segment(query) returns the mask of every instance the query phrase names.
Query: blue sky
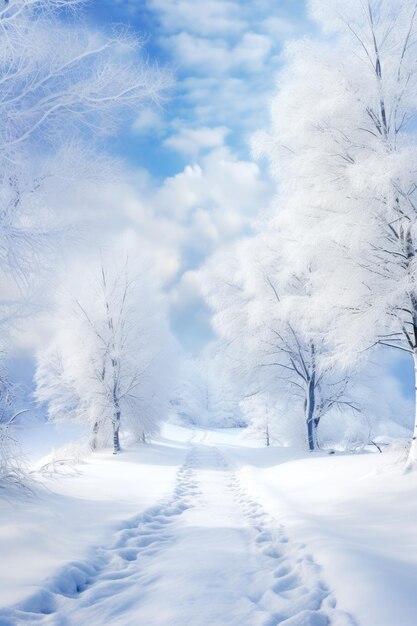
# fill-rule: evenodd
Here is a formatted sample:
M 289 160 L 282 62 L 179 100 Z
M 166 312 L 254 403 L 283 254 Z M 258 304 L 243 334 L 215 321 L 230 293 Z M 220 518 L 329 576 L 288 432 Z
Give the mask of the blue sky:
M 176 268 L 166 281 L 171 293 L 172 326 L 187 349 L 195 353 L 210 337 L 209 314 L 198 294 L 195 271 L 216 249 L 249 232 L 262 211 L 266 210 L 273 190 L 263 164 L 253 162 L 250 152 L 250 136 L 267 124 L 269 99 L 276 87 L 276 76 L 282 61 L 282 51 L 286 41 L 310 30 L 303 0 L 208 0 L 202 3 L 191 0 L 93 0 L 88 7 L 88 19 L 101 27 L 112 28 L 114 24 L 126 26 L 145 40 L 144 55 L 173 71 L 174 85 L 161 107 L 144 108 L 119 136 L 108 145 L 109 150 L 125 159 L 135 179 L 135 193 L 155 221 L 155 229 L 140 221 L 144 233 L 161 228 L 158 246 L 163 248 L 166 229 L 170 232 L 161 255 L 175 257 Z M 176 230 L 177 242 L 171 236 Z
M 286 41 L 309 30 L 310 26 L 306 20 L 303 0 L 210 0 L 206 2 L 187 0 L 94 0 L 89 6 L 89 15 L 92 22 L 108 28 L 115 24 L 126 25 L 145 39 L 145 54 L 162 65 L 171 67 L 174 73 L 175 85 L 162 109 L 153 116 L 145 113 L 139 116 L 135 136 L 126 131 L 113 146 L 133 164 L 144 166 L 159 178 L 177 173 L 188 161 L 190 154 L 186 154 L 187 142 L 183 135 L 193 129 L 227 129 L 227 143 L 242 156 L 248 156 L 248 135 L 264 124 L 269 97 L 274 89 L 275 77 L 281 61 L 280 54 Z M 211 136 L 199 134 L 201 149 L 208 148 L 222 132 L 212 132 Z

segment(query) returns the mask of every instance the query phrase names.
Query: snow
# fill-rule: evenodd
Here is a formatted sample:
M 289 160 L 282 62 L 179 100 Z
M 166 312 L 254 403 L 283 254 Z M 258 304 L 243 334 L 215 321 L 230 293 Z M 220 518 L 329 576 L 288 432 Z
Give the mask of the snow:
M 159 442 L 129 449 L 114 458 L 107 450 L 94 455 L 68 473 L 42 477 L 42 486 L 32 496 L 6 503 L 0 526 L 0 626 L 29 623 L 74 626 L 111 624 L 115 626 L 185 626 L 375 626 L 415 626 L 417 570 L 417 531 L 414 522 L 417 512 L 417 477 L 405 473 L 392 454 L 334 455 L 311 455 L 289 448 L 258 448 L 237 429 L 210 431 L 167 425 Z
M 324 579 L 330 583 L 338 601 L 338 607 L 353 613 L 358 623 L 363 626 L 412 626 L 416 625 L 417 549 L 417 529 L 415 522 L 417 515 L 417 477 L 412 473 L 404 475 L 404 461 L 388 454 L 338 455 L 291 459 L 291 451 L 272 448 L 268 450 L 252 450 L 250 456 L 240 450 L 234 456 L 241 469 L 241 480 L 258 500 L 285 528 L 291 541 L 305 543 L 316 561 L 322 566 Z
M 36 591 L 46 577 L 53 572 L 64 567 L 70 560 L 89 559 L 95 547 L 104 542 L 128 519 L 144 510 L 171 492 L 174 484 L 176 471 L 186 452 L 184 445 L 179 442 L 172 442 L 168 445 L 163 441 L 129 450 L 115 457 L 108 451 L 99 452 L 65 474 L 50 476 L 35 475 L 40 484 L 33 492 L 1 501 L 0 530 L 0 551 L 3 557 L 0 561 L 0 607 L 21 601 L 25 597 Z M 38 429 L 34 429 L 34 447 L 30 452 L 37 451 L 39 444 Z M 34 463 L 34 467 L 41 467 L 48 458 L 43 458 Z

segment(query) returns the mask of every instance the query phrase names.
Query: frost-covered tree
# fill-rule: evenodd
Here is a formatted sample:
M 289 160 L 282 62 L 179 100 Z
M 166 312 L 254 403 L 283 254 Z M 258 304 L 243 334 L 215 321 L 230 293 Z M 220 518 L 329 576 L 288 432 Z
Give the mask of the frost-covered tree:
M 322 28 L 324 40 L 306 39 L 291 46 L 287 54 L 287 66 L 281 76 L 279 92 L 272 106 L 270 134 L 257 137 L 257 147 L 269 154 L 272 168 L 279 182 L 279 204 L 282 208 L 276 222 L 286 228 L 307 260 L 313 258 L 320 266 L 320 278 L 316 285 L 317 302 L 327 303 L 320 309 L 334 335 L 341 360 L 376 343 L 393 347 L 413 356 L 417 377 L 417 288 L 416 279 L 417 229 L 417 160 L 415 123 L 417 110 L 417 66 L 415 60 L 417 37 L 417 6 L 414 0 L 399 2 L 392 0 L 355 0 L 351 2 L 312 0 L 310 6 L 312 16 Z M 409 460 L 412 465 L 417 459 L 417 420 Z
M 49 418 L 54 421 L 74 420 L 88 426 L 91 448 L 106 446 L 112 440 L 114 454 L 120 451 L 120 430 L 125 431 L 137 440 L 144 441 L 158 431 L 160 420 L 166 416 L 170 394 L 171 372 L 175 358 L 175 343 L 170 334 L 161 299 L 152 285 L 152 277 L 144 275 L 136 279 L 130 279 L 127 270 L 107 270 L 102 266 L 97 276 L 86 284 L 72 304 L 63 303 L 57 312 L 59 323 L 54 339 L 50 346 L 39 354 L 36 376 L 36 400 L 47 404 Z
M 56 246 L 58 232 L 63 233 L 62 224 L 57 217 L 63 194 L 69 195 L 72 187 L 83 183 L 106 179 L 111 171 L 106 160 L 97 148 L 100 139 L 117 131 L 144 101 L 157 101 L 167 83 L 167 75 L 140 58 L 141 41 L 119 29 L 110 35 L 88 26 L 81 14 L 83 0 L 0 0 L 0 278 L 2 285 L 0 300 L 0 346 L 3 350 L 7 325 L 23 314 L 30 290 L 50 251 Z
M 85 25 L 81 11 L 84 0 L 0 0 L 0 197 L 2 210 L 0 216 L 0 273 L 19 281 L 20 288 L 28 289 L 29 281 L 39 270 L 55 240 L 60 223 L 56 216 L 64 194 L 69 195 L 73 185 L 107 179 L 112 169 L 96 148 L 100 138 L 116 132 L 144 101 L 159 100 L 168 76 L 141 58 L 141 41 L 116 28 L 111 36 Z M 3 309 L 5 296 L 0 296 Z
M 198 374 L 197 395 L 201 405 L 201 424 L 210 427 L 234 427 L 242 425 L 242 419 L 239 408 L 239 401 L 232 383 L 229 378 L 227 370 L 227 354 L 223 352 L 221 342 L 214 342 L 206 347 L 197 360 Z
M 298 407 L 298 412 L 304 415 L 309 450 L 313 450 L 318 446 L 317 431 L 322 417 L 335 408 L 357 410 L 356 405 L 349 398 L 347 391 L 349 376 L 337 370 L 329 352 L 325 330 L 311 309 L 310 286 L 310 272 L 297 275 L 280 247 L 277 233 L 271 232 L 243 242 L 238 245 L 228 260 L 218 259 L 207 272 L 206 290 L 208 301 L 214 311 L 214 327 L 226 343 L 235 378 L 244 389 L 243 396 L 249 398 L 254 395 L 273 397 L 288 396 Z
M 157 100 L 161 95 L 161 89 L 167 85 L 167 75 L 140 58 L 141 41 L 117 29 L 111 36 L 86 26 L 79 12 L 84 2 L 80 0 L 0 0 L 0 191 L 2 202 L 0 221 L 0 268 L 25 276 L 34 265 L 33 256 L 38 255 L 48 241 L 49 230 L 46 209 L 60 200 L 55 193 L 51 198 L 51 188 L 55 183 L 62 187 L 63 180 L 72 183 L 91 178 L 92 164 L 98 158 L 97 176 L 100 170 L 101 159 L 93 154 L 93 146 L 99 138 L 112 133 L 146 100 Z
M 198 356 L 193 358 L 185 356 L 181 359 L 180 370 L 177 374 L 175 394 L 172 400 L 172 405 L 175 413 L 186 423 L 204 427 L 221 428 L 243 426 L 244 422 L 239 407 L 239 398 L 233 385 L 228 376 L 224 361 L 228 357 L 223 352 L 220 342 L 212 342 Z
M 0 131 L 0 145 L 3 156 L 22 146 L 35 145 L 40 142 L 52 148 L 76 134 L 87 132 L 92 137 L 114 132 L 124 120 L 125 113 L 134 112 L 144 100 L 161 98 L 161 89 L 167 86 L 167 75 L 153 67 L 139 56 L 142 43 L 139 39 L 126 33 L 126 30 L 114 30 L 111 36 L 87 26 L 78 10 L 68 13 L 68 9 L 83 5 L 85 1 L 17 0 L 6 3 L 2 0 L 0 7 L 0 62 L 2 91 L 0 101 L 2 123 Z
M 275 435 L 275 426 L 279 419 L 274 410 L 276 406 L 276 398 L 272 403 L 269 394 L 256 394 L 244 400 L 241 404 L 243 413 L 247 415 L 249 427 L 248 432 L 260 441 L 261 445 L 268 447 L 278 439 Z
M 245 436 L 257 442 L 264 447 L 275 446 L 299 448 L 305 448 L 306 430 L 302 404 L 297 397 L 293 395 L 291 391 L 279 387 L 272 392 L 266 391 L 250 394 L 241 400 L 240 408 L 247 423 Z M 328 443 L 320 428 L 320 443 Z
M 19 391 L 16 384 L 12 383 L 9 378 L 8 373 L 3 363 L 0 370 L 0 490 L 12 486 L 20 486 L 26 477 L 23 470 L 22 455 L 14 435 L 13 430 L 14 423 L 19 416 L 26 411 L 19 409 L 17 399 L 19 395 Z

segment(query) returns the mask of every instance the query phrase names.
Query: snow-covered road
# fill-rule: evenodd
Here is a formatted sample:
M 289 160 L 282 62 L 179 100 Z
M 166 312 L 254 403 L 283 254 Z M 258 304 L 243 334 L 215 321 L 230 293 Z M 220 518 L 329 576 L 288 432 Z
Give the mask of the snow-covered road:
M 173 495 L 122 525 L 109 544 L 98 549 L 91 560 L 75 562 L 65 567 L 32 596 L 13 608 L 0 611 L 0 626 L 9 626 L 28 623 L 59 626 L 98 626 L 106 624 L 123 626 L 355 626 L 354 619 L 336 608 L 336 600 L 322 580 L 320 568 L 300 545 L 289 542 L 282 527 L 261 508 L 242 488 L 237 474 L 219 449 L 201 442 L 190 441 L 188 455 L 178 471 Z

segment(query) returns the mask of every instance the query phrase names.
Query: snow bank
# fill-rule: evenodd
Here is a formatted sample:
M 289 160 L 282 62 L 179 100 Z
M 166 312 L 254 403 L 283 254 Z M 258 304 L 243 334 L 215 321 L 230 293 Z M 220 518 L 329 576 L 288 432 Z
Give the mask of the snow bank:
M 290 539 L 305 544 L 317 563 L 322 564 L 325 581 L 334 589 L 339 608 L 354 614 L 360 626 L 416 626 L 417 552 L 417 474 L 404 474 L 404 464 L 390 454 L 332 455 L 303 457 L 301 453 L 287 449 L 276 448 L 251 450 L 228 446 L 227 453 L 239 467 L 242 482 L 248 490 L 279 523 L 284 525 Z
M 103 543 L 122 525 L 171 493 L 178 467 L 182 463 L 187 447 L 182 443 L 162 439 L 160 442 L 127 450 L 115 458 L 109 450 L 97 453 L 65 474 L 45 476 L 37 475 L 39 483 L 32 492 L 8 499 L 1 499 L 0 532 L 0 607 L 13 604 L 32 595 L 46 579 L 71 562 L 75 562 L 82 573 L 85 562 L 94 560 L 95 547 Z

